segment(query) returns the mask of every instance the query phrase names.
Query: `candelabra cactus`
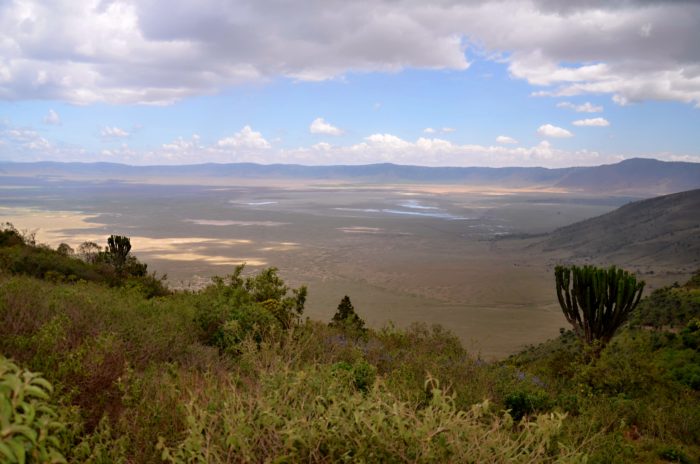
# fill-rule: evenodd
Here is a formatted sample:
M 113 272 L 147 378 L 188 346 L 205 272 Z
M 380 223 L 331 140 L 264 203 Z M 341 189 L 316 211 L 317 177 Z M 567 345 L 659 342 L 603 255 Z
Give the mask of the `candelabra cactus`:
M 112 263 L 118 272 L 121 272 L 125 265 L 131 248 L 130 239 L 125 236 L 111 235 L 108 239 L 108 244 L 107 251 Z
M 601 347 L 608 343 L 618 329 L 626 320 L 639 303 L 645 283 L 637 280 L 633 274 L 613 266 L 608 269 L 602 269 L 587 265 L 582 267 L 573 266 L 569 267 L 559 266 L 555 268 L 556 289 L 559 302 L 567 320 L 573 327 L 575 332 L 589 345 L 598 342 Z

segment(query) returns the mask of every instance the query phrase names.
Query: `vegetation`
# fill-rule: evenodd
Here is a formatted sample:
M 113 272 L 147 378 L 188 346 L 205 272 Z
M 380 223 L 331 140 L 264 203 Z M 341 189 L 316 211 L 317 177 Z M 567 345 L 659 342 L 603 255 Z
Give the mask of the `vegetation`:
M 635 276 L 614 266 L 607 269 L 600 269 L 593 266 L 572 267 L 556 266 L 555 271 L 555 278 L 558 301 L 568 322 L 573 326 L 575 333 L 583 339 L 586 344 L 591 345 L 597 343 L 601 345 L 607 344 L 639 303 L 645 282 L 637 282 Z
M 486 362 L 465 351 L 457 339 L 441 327 L 414 326 L 406 328 L 363 329 L 361 335 L 338 322 L 355 318 L 338 316 L 330 325 L 302 319 L 307 289 L 289 289 L 273 267 L 251 276 L 242 266 L 198 292 L 168 292 L 156 297 L 133 283 L 141 277 L 105 278 L 109 265 L 100 256 L 87 263 L 80 250 L 74 256 L 34 244 L 5 230 L 0 233 L 0 257 L 24 253 L 29 262 L 45 260 L 42 274 L 9 258 L 0 261 L 0 448 L 0 461 L 35 462 L 141 463 L 158 462 L 574 462 L 697 462 L 700 455 L 700 337 L 698 276 L 685 285 L 658 291 L 646 299 L 595 358 L 587 356 L 586 344 L 572 331 L 499 362 Z M 53 276 L 76 268 L 95 278 L 60 279 Z M 339 304 L 338 314 L 356 315 L 348 297 Z
M 68 244 L 61 244 L 54 250 L 45 245 L 37 245 L 32 234 L 21 232 L 11 224 L 7 223 L 0 227 L 0 269 L 15 274 L 22 274 L 51 281 L 73 283 L 82 281 L 103 283 L 115 287 L 126 287 L 137 288 L 148 297 L 161 296 L 170 293 L 164 283 L 166 276 L 158 277 L 155 273 L 149 274 L 145 263 L 141 263 L 137 258 L 128 254 L 131 247 L 129 237 L 112 236 L 108 237 L 108 246 L 103 250 L 93 242 L 85 242 L 80 246 L 77 257 Z
M 345 295 L 339 304 L 337 310 L 329 324 L 332 327 L 340 328 L 349 333 L 360 335 L 366 333 L 365 322 L 355 311 L 354 307 L 351 302 L 349 297 Z

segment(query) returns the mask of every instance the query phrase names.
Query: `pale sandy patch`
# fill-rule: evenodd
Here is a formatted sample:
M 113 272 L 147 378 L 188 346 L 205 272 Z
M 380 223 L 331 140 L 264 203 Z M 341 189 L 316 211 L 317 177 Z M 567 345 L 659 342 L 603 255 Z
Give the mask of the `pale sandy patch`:
M 131 242 L 134 248 L 144 252 L 167 251 L 177 251 L 183 248 L 204 247 L 208 247 L 214 245 L 220 245 L 231 246 L 252 244 L 254 241 L 247 239 L 222 239 L 199 237 L 158 238 L 137 236 L 131 237 Z
M 289 223 L 272 221 L 247 221 L 225 220 L 210 220 L 190 219 L 186 219 L 185 222 L 193 223 L 198 225 L 217 226 L 253 226 L 276 227 L 290 224 Z
M 291 251 L 297 249 L 301 244 L 294 242 L 278 242 L 265 247 L 259 249 L 259 251 L 267 252 L 274 251 Z
M 105 224 L 87 221 L 98 216 L 71 211 L 49 211 L 31 208 L 20 208 L 0 207 L 0 223 L 10 222 L 21 231 L 34 232 L 36 241 L 54 247 L 62 243 L 67 243 L 77 249 L 83 242 L 93 242 L 103 247 L 106 243 L 107 234 L 87 233 L 76 232 L 76 230 L 105 227 Z M 216 256 L 206 255 L 194 252 L 182 253 L 182 249 L 196 251 L 214 246 L 232 247 L 253 244 L 251 239 L 221 239 L 202 237 L 181 237 L 159 238 L 140 236 L 130 236 L 132 252 L 138 255 L 144 254 L 154 258 L 185 261 L 202 261 L 216 265 L 236 265 L 245 262 L 253 266 L 264 266 L 266 262 L 257 258 L 235 258 L 220 255 Z
M 473 185 L 461 185 L 457 184 L 437 185 L 423 185 L 417 184 L 410 187 L 413 191 L 424 193 L 439 194 L 466 193 L 479 194 L 487 196 L 500 196 L 515 195 L 529 193 L 546 193 L 550 194 L 557 193 L 569 193 L 567 189 L 551 187 L 540 187 L 536 186 L 511 188 Z
M 156 259 L 179 261 L 189 261 L 206 262 L 213 265 L 225 265 L 232 266 L 244 264 L 251 266 L 265 266 L 267 262 L 258 258 L 236 258 L 221 256 L 212 256 L 194 253 L 160 253 L 150 254 L 149 252 L 149 257 Z
M 69 238 L 72 243 L 77 239 L 75 234 L 66 234 L 62 231 L 69 229 L 88 229 L 101 227 L 105 224 L 87 221 L 99 216 L 85 214 L 81 212 L 69 211 L 49 211 L 32 208 L 22 208 L 0 207 L 0 223 L 10 222 L 18 229 L 22 231 L 33 232 L 38 243 L 44 243 L 55 247 Z M 91 234 L 89 240 L 93 240 L 95 236 Z M 105 236 L 101 240 L 105 240 Z
M 344 233 L 357 234 L 378 234 L 382 233 L 386 230 L 382 228 L 373 227 L 354 226 L 350 227 L 341 227 L 336 229 Z

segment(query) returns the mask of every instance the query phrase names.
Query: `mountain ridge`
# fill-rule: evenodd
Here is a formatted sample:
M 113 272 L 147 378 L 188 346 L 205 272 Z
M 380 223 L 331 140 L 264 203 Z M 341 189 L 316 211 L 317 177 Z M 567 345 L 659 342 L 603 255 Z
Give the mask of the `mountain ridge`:
M 0 162 L 0 177 L 30 177 L 35 176 L 78 177 L 131 180 L 153 177 L 179 179 L 185 178 L 238 179 L 268 179 L 330 180 L 375 183 L 433 183 L 483 185 L 494 185 L 506 187 L 536 187 L 595 193 L 635 194 L 645 196 L 674 193 L 700 187 L 700 163 L 670 162 L 641 158 L 634 158 L 613 164 L 588 167 L 547 168 L 541 167 L 435 167 L 384 163 L 360 165 L 334 165 L 310 166 L 295 164 L 209 163 L 186 165 L 155 165 L 141 166 L 104 162 L 89 163 L 75 162 L 66 163 L 49 161 L 27 163 L 21 162 Z

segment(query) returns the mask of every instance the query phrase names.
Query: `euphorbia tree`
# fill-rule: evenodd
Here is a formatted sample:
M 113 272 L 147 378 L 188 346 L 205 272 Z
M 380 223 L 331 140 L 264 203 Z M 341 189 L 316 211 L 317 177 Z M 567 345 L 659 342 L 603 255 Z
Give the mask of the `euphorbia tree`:
M 607 269 L 603 269 L 588 265 L 581 267 L 556 266 L 555 273 L 557 297 L 567 320 L 573 327 L 575 332 L 589 345 L 598 342 L 601 347 L 608 343 L 618 329 L 626 320 L 639 303 L 645 283 L 637 280 L 633 274 L 613 266 Z

